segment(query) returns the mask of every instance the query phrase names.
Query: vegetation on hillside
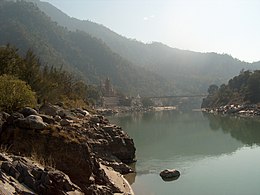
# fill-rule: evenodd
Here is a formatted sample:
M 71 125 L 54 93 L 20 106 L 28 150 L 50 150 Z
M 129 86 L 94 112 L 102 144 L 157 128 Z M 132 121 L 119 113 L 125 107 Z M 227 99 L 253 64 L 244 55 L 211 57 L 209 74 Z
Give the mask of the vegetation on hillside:
M 43 11 L 59 24 L 73 31 L 80 30 L 88 33 L 93 36 L 98 38 L 105 42 L 112 50 L 128 60 L 139 66 L 143 67 L 152 71 L 166 79 L 175 86 L 175 94 L 187 94 L 191 93 L 195 94 L 204 93 L 207 91 L 208 84 L 214 83 L 219 85 L 228 81 L 228 79 L 238 74 L 242 68 L 255 70 L 260 67 L 260 62 L 252 63 L 252 64 L 240 61 L 227 54 L 207 53 L 192 52 L 169 47 L 160 43 L 145 44 L 141 42 L 132 39 L 128 39 L 116 33 L 102 25 L 89 21 L 83 21 L 70 17 L 47 2 L 42 2 L 38 0 L 29 0 L 36 3 L 42 11 Z
M 64 69 L 73 72 L 89 83 L 98 85 L 105 78 L 109 77 L 112 83 L 118 90 L 131 95 L 149 96 L 163 94 L 173 94 L 173 87 L 163 78 L 151 72 L 139 67 L 134 66 L 130 61 L 126 60 L 114 52 L 102 41 L 82 31 L 76 31 L 72 32 L 54 22 L 33 4 L 23 1 L 12 2 L 6 1 L 0 1 L 0 23 L 1 27 L 0 32 L 0 45 L 4 45 L 8 43 L 18 48 L 20 53 L 24 55 L 29 48 L 33 49 L 36 55 L 40 57 L 42 64 L 50 64 L 56 67 L 62 66 Z
M 210 85 L 208 91 L 209 95 L 203 100 L 202 107 L 211 108 L 217 107 L 230 104 L 256 104 L 260 103 L 260 70 L 251 71 L 247 70 L 247 71 L 242 70 L 239 75 L 229 80 L 228 84 L 223 84 L 219 87 L 216 85 Z
M 48 3 L 35 0 L 28 0 L 36 3 L 44 13 L 39 10 L 33 3 L 29 3 L 24 1 L 12 2 L 1 1 L 0 12 L 0 23 L 1 27 L 0 32 L 0 45 L 10 43 L 20 49 L 19 51 L 24 55 L 30 47 L 39 56 L 43 64 L 50 64 L 56 67 L 62 66 L 64 69 L 73 72 L 89 83 L 98 85 L 103 80 L 108 77 L 116 88 L 126 94 L 134 96 L 138 94 L 142 96 L 150 96 L 184 94 L 198 94 L 203 93 L 207 90 L 208 84 L 214 83 L 219 85 L 235 75 L 243 68 L 257 69 L 260 65 L 260 63 L 248 63 L 237 60 L 226 54 L 206 53 L 201 53 L 181 50 L 169 47 L 160 43 L 145 44 L 119 35 L 104 26 L 88 21 L 81 21 L 70 17 Z M 47 17 L 45 13 L 49 15 L 52 18 Z
M 83 81 L 77 79 L 71 74 L 61 68 L 42 66 L 37 56 L 30 50 L 28 50 L 24 58 L 18 54 L 18 49 L 17 49 L 9 45 L 0 48 L 0 74 L 1 82 L 0 89 L 1 93 L 0 102 L 0 109 L 7 111 L 16 110 L 27 105 L 35 105 L 36 101 L 34 99 L 36 94 L 37 101 L 40 103 L 47 102 L 55 103 L 60 102 L 64 102 L 72 105 L 77 103 L 81 105 L 86 105 L 89 101 L 98 100 L 99 98 L 99 92 L 95 87 L 86 85 Z

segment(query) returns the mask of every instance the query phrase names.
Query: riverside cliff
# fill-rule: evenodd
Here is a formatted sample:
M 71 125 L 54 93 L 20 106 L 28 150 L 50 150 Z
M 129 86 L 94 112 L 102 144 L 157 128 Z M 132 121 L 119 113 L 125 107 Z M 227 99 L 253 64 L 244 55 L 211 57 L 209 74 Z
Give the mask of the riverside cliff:
M 135 154 L 135 149 L 133 140 L 119 127 L 110 123 L 104 116 L 90 114 L 88 111 L 80 109 L 66 110 L 59 106 L 55 105 L 45 104 L 37 111 L 30 108 L 25 108 L 20 111 L 10 115 L 6 113 L 1 113 L 0 116 L 1 125 L 0 132 L 1 153 L 0 158 L 0 192 L 4 194 L 21 194 L 25 193 L 32 194 L 125 194 L 133 194 L 130 186 L 122 175 L 133 171 L 127 164 L 134 162 Z

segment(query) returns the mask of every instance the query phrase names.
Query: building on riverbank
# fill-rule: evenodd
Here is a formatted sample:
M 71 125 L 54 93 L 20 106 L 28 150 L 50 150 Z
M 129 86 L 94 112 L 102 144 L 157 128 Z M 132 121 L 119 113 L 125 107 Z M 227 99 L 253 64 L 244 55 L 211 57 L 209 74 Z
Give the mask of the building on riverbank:
M 102 107 L 107 108 L 114 108 L 120 106 L 139 107 L 137 108 L 142 107 L 142 100 L 139 94 L 135 97 L 129 97 L 121 94 L 116 91 L 111 83 L 110 79 L 107 77 L 105 81 L 102 82 L 101 80 L 100 85 L 100 89 L 102 94 L 102 98 L 101 103 Z

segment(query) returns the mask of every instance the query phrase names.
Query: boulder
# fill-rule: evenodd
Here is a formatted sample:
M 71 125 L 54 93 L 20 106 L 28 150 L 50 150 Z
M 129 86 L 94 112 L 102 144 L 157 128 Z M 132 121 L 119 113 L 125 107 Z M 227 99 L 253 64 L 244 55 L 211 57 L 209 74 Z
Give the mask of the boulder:
M 54 124 L 55 123 L 55 119 L 52 117 L 48 115 L 46 115 L 40 114 L 42 115 L 38 115 L 43 119 L 43 122 L 50 124 Z
M 178 170 L 174 169 L 166 169 L 162 171 L 161 171 L 160 175 L 164 181 L 170 181 L 178 179 L 180 175 L 180 172 Z
M 63 119 L 75 120 L 76 119 L 75 114 L 76 113 L 71 112 L 68 110 L 60 109 L 57 114 L 59 116 Z
M 78 108 L 74 110 L 76 111 L 74 112 L 82 114 L 83 116 L 87 116 L 91 114 L 87 111 L 79 108 Z
M 95 123 L 100 123 L 101 121 L 99 116 L 95 115 L 91 117 L 90 120 L 91 122 L 97 124 Z
M 27 188 L 30 189 L 31 194 L 44 194 L 42 195 L 53 194 L 62 195 L 71 193 L 76 194 L 83 194 L 78 186 L 71 182 L 70 178 L 62 172 L 49 167 L 44 169 L 40 167 L 32 161 L 26 158 L 18 156 L 11 156 L 1 163 L 0 174 L 2 175 L 6 175 L 5 183 L 9 183 L 13 186 L 17 186 L 17 193 L 13 194 L 29 194 L 23 190 Z M 0 179 L 0 185 L 3 178 L 2 176 Z M 22 183 L 24 187 L 20 187 Z M 0 193 L 1 195 L 1 190 Z
M 61 121 L 61 117 L 57 115 L 54 117 L 55 121 L 60 122 Z
M 41 130 L 47 127 L 46 123 L 44 123 L 42 117 L 35 115 L 31 115 L 27 117 L 22 119 L 17 119 L 17 123 L 16 123 L 18 127 L 22 128 L 29 129 Z
M 30 115 L 38 115 L 38 112 L 36 110 L 29 107 L 26 107 L 24 108 L 19 112 L 25 116 L 23 117 L 26 117 Z
M 62 126 L 66 126 L 70 125 L 71 121 L 70 121 L 67 119 L 62 119 L 60 122 L 61 127 Z
M 63 110 L 59 110 L 57 113 L 61 118 L 65 118 L 68 114 Z
M 92 121 L 89 123 L 96 124 L 95 128 L 95 132 L 87 134 L 89 140 L 93 140 L 91 142 L 89 141 L 91 146 L 92 146 L 94 152 L 100 155 L 104 154 L 106 156 L 112 156 L 127 164 L 135 162 L 134 157 L 135 159 L 135 153 L 136 149 L 134 145 L 133 139 L 128 136 L 125 132 L 123 132 L 121 128 L 114 125 L 109 125 L 101 123 L 100 122 L 99 127 L 96 123 L 93 123 L 93 121 L 97 120 L 101 122 L 105 120 L 103 119 L 101 120 L 98 116 L 91 117 Z
M 40 113 L 41 113 L 55 117 L 58 113 L 58 112 L 61 108 L 59 106 L 55 106 L 51 104 L 47 103 L 43 105 L 40 107 Z
M 120 162 L 112 161 L 114 162 L 104 161 L 103 159 L 102 164 L 107 166 L 110 167 L 111 167 L 116 171 L 122 174 L 127 174 L 135 172 L 132 169 L 132 168 L 125 164 L 119 161 Z

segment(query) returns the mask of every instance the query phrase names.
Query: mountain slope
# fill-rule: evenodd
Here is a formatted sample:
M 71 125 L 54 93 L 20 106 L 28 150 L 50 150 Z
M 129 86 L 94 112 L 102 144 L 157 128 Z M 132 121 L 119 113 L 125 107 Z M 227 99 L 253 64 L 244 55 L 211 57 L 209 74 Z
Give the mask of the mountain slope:
M 0 23 L 1 27 L 0 32 L 0 46 L 9 43 L 19 48 L 22 54 L 31 47 L 41 59 L 43 63 L 59 67 L 62 66 L 78 74 L 90 83 L 99 84 L 102 79 L 109 77 L 115 87 L 126 93 L 134 95 L 138 93 L 145 95 L 173 94 L 172 88 L 165 80 L 153 73 L 139 67 L 136 67 L 131 63 L 112 51 L 104 42 L 81 31 L 72 32 L 63 27 L 58 26 L 57 23 L 51 21 L 47 16 L 31 3 L 21 1 L 16 2 L 0 1 Z
M 176 85 L 177 88 L 180 88 L 183 93 L 194 92 L 192 93 L 205 92 L 207 89 L 209 84 L 215 83 L 216 84 L 221 84 L 225 82 L 230 78 L 238 74 L 241 69 L 260 69 L 260 62 L 252 64 L 241 61 L 225 54 L 207 53 L 203 53 L 181 50 L 169 47 L 160 43 L 145 44 L 131 39 L 128 39 L 120 35 L 101 25 L 88 21 L 83 21 L 70 17 L 50 4 L 45 2 L 41 2 L 38 0 L 29 0 L 35 2 L 39 7 L 43 11 L 55 21 L 71 30 L 75 30 L 78 29 L 88 33 L 93 36 L 103 40 L 111 49 L 133 63 L 139 66 L 144 67 L 157 73 Z

